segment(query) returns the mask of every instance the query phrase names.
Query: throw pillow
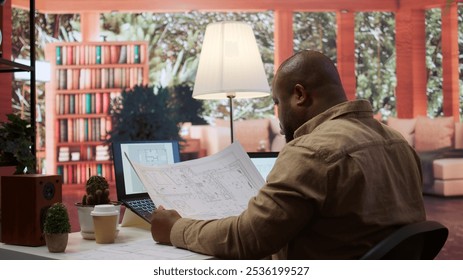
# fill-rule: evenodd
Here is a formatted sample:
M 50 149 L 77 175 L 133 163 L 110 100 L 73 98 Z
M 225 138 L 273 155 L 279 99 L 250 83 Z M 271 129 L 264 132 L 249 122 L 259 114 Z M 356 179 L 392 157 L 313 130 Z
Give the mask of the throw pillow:
M 463 149 L 463 123 L 459 122 L 455 123 L 455 141 L 454 145 L 456 149 Z
M 406 140 L 409 144 L 409 145 L 414 146 L 415 143 L 414 143 L 416 119 L 415 118 L 409 119 L 404 119 L 392 117 L 389 117 L 387 121 L 388 126 L 398 131 Z
M 439 117 L 432 119 L 427 117 L 419 116 L 416 123 L 415 130 L 415 149 L 420 152 L 425 151 L 430 151 L 452 146 L 453 142 L 454 132 L 455 126 L 453 117 Z

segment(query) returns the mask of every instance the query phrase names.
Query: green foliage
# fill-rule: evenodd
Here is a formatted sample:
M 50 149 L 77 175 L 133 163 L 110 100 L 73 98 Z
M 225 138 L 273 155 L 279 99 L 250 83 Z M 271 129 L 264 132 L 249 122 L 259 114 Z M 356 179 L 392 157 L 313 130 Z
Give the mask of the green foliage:
M 90 177 L 87 181 L 86 186 L 86 192 L 82 199 L 82 205 L 92 205 L 107 204 L 110 202 L 109 195 L 110 193 L 109 189 L 109 185 L 107 181 L 104 177 L 95 175 Z
M 173 108 L 177 111 L 175 115 L 179 122 L 190 122 L 194 125 L 199 125 L 207 123 L 203 117 L 203 101 L 192 98 L 192 87 L 186 84 L 180 84 L 169 89 L 169 107 Z
M 52 234 L 69 233 L 71 229 L 68 212 L 66 206 L 61 203 L 55 203 L 48 209 L 45 218 L 44 223 L 44 227 L 43 229 L 44 233 Z
M 177 111 L 173 104 L 170 104 L 169 93 L 166 88 L 158 88 L 157 93 L 154 92 L 154 87 L 144 86 L 137 86 L 132 89 L 127 89 L 122 92 L 120 96 L 112 100 L 110 110 L 112 122 L 112 130 L 108 133 L 109 137 L 108 142 L 112 142 L 128 140 L 175 140 L 180 139 L 178 125 L 180 121 Z
M 332 61 L 336 61 L 337 57 L 336 50 L 336 14 L 331 12 L 295 12 L 293 17 L 294 27 L 294 52 L 296 52 L 307 49 L 319 51 L 328 56 Z
M 211 22 L 233 20 L 245 22 L 252 25 L 269 81 L 273 76 L 273 16 L 271 12 L 249 13 L 211 13 L 190 12 L 186 13 L 135 13 L 131 14 L 115 13 L 106 13 L 101 15 L 103 24 L 102 33 L 108 41 L 117 40 L 144 40 L 149 42 L 149 50 L 150 83 L 158 87 L 175 87 L 179 85 L 193 86 L 204 34 L 207 25 Z M 271 98 L 259 98 L 257 99 L 247 99 L 235 100 L 234 118 L 254 118 L 273 114 L 273 103 Z M 228 100 L 209 100 L 201 102 L 205 113 L 210 123 L 214 118 L 224 118 L 229 117 Z
M 395 55 L 395 18 L 393 13 L 389 12 L 365 12 L 361 13 L 357 13 L 355 19 L 355 40 L 356 46 L 355 53 L 357 61 L 356 67 L 357 81 L 357 97 L 370 100 L 376 114 L 379 110 L 383 115 L 387 116 L 395 113 L 396 64 Z
M 431 9 L 426 11 L 426 55 L 427 79 L 427 87 L 428 115 L 434 117 L 443 115 L 443 87 L 442 64 L 441 28 L 441 9 Z
M 274 20 L 272 11 L 254 13 L 238 12 L 225 12 L 219 13 L 191 11 L 183 13 L 101 13 L 101 35 L 108 41 L 143 40 L 148 42 L 149 51 L 150 84 L 160 87 L 173 87 L 184 84 L 193 86 L 202 41 L 207 24 L 218 21 L 235 20 L 249 23 L 253 28 L 269 81 L 273 80 L 274 30 Z M 358 12 L 355 17 L 356 25 L 356 56 L 357 96 L 371 101 L 375 110 L 390 115 L 395 115 L 395 98 L 394 93 L 396 84 L 395 67 L 395 24 L 394 13 L 384 12 Z M 308 13 L 294 12 L 294 50 L 309 49 L 321 50 L 336 62 L 336 16 L 333 12 Z M 428 114 L 434 116 L 442 114 L 442 87 L 440 43 L 440 9 L 433 9 L 426 12 L 428 87 Z M 56 41 L 80 41 L 80 30 L 79 15 L 55 15 L 38 13 L 36 17 L 37 59 L 43 59 L 43 53 L 45 43 Z M 13 8 L 13 57 L 27 58 L 29 54 L 28 29 L 28 11 Z M 269 116 L 273 114 L 272 98 L 234 100 L 234 117 L 246 119 Z M 209 123 L 216 118 L 227 118 L 229 114 L 228 100 L 210 100 L 201 102 Z M 459 29 L 463 31 L 463 6 L 459 5 Z M 460 56 L 460 82 L 463 83 L 463 56 Z M 460 53 L 463 53 L 463 40 L 460 34 L 459 43 Z M 43 113 L 43 94 L 37 97 Z M 463 103 L 463 87 L 460 87 L 460 102 Z M 455 0 L 447 0 L 448 4 Z
M 37 60 L 44 60 L 44 56 L 45 44 L 58 41 L 80 41 L 80 27 L 78 23 L 81 20 L 79 14 L 46 14 L 36 13 L 35 17 L 36 57 Z M 29 25 L 29 11 L 20 9 L 12 8 L 12 18 L 14 19 L 12 22 L 12 49 L 13 57 L 30 58 Z
M 33 135 L 33 129 L 29 122 L 25 121 L 15 114 L 7 114 L 8 122 L 0 122 L 0 166 L 16 166 L 15 174 L 23 174 L 26 169 L 26 173 L 35 173 L 35 157 L 32 153 L 31 150 Z
M 35 13 L 35 36 L 36 40 L 35 44 L 36 56 L 36 60 L 45 60 L 45 44 L 60 41 L 80 41 L 80 28 L 79 24 L 80 14 L 47 14 Z M 29 11 L 16 8 L 12 8 L 12 58 L 20 58 L 29 59 L 30 55 L 29 26 Z M 12 109 L 13 113 L 23 115 L 25 118 L 30 119 L 30 81 L 15 81 L 13 84 Z M 45 116 L 45 83 L 36 83 L 36 102 L 38 115 Z M 35 118 L 38 123 L 36 131 L 38 139 L 38 143 L 37 147 L 44 147 L 45 143 L 45 130 L 43 125 L 41 125 L 39 117 Z

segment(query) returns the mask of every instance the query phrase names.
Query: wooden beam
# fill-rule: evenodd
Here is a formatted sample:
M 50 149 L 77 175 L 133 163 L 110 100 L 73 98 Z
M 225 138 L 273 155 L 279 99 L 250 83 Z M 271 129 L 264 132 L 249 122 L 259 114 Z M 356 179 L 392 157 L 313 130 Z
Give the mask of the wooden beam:
M 402 9 L 424 9 L 439 8 L 443 7 L 448 6 L 453 3 L 454 4 L 459 3 L 463 3 L 463 0 L 418 0 L 420 1 L 414 0 L 400 0 L 399 3 L 399 8 Z
M 460 107 L 459 94 L 460 89 L 459 82 L 459 53 L 458 38 L 459 34 L 458 29 L 458 8 L 456 3 L 455 3 L 442 10 L 442 31 L 441 35 L 442 41 L 443 69 L 443 111 L 445 116 L 453 116 L 456 121 L 460 122 L 460 115 L 459 111 Z
M 100 38 L 100 13 L 96 12 L 87 12 L 85 13 L 81 13 L 81 18 L 80 18 L 82 34 L 82 41 L 84 42 L 97 41 L 102 41 L 102 38 Z
M 354 13 L 346 11 L 336 13 L 337 27 L 337 65 L 346 94 L 349 100 L 354 100 L 356 97 L 356 85 L 355 62 L 355 20 Z
M 274 64 L 275 72 L 284 60 L 290 57 L 293 53 L 293 46 L 294 48 L 293 39 L 293 12 L 286 10 L 276 10 L 275 13 L 274 41 L 275 43 L 274 60 Z
M 256 0 L 252 1 L 246 0 L 175 0 L 168 1 L 164 0 L 88 0 L 36 0 L 36 9 L 42 13 L 52 13 L 57 14 L 90 12 L 94 11 L 103 12 L 119 11 L 120 12 L 186 12 L 195 10 L 200 11 L 260 11 L 284 9 L 296 11 L 334 11 L 338 10 L 361 11 L 396 11 L 398 8 L 398 0 L 287 0 Z M 28 0 L 12 0 L 13 6 L 21 8 L 28 9 Z
M 12 52 L 12 40 L 11 42 L 12 30 L 11 20 L 12 14 L 11 4 L 8 0 L 4 5 L 0 7 L 0 13 L 2 13 L 2 16 L 0 16 L 0 26 L 2 29 L 2 37 L 3 39 L 1 44 L 2 48 L 2 53 L 1 57 L 8 60 L 11 60 Z M 12 113 L 12 87 L 13 73 L 0 73 L 0 121 L 6 121 L 6 114 Z
M 396 15 L 396 63 L 397 81 L 396 96 L 397 116 L 401 118 L 412 118 L 420 115 L 427 116 L 426 76 L 425 51 L 425 41 L 426 37 L 425 30 L 425 14 L 424 10 L 400 10 Z

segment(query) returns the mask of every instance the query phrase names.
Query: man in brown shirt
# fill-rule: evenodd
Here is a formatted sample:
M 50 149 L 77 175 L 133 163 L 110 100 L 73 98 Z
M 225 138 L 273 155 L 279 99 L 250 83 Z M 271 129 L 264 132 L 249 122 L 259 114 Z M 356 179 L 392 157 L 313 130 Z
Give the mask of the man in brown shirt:
M 356 259 L 394 230 L 403 225 L 426 220 L 421 191 L 422 180 L 419 158 L 400 134 L 374 119 L 371 105 L 365 100 L 347 101 L 337 70 L 334 65 L 326 56 L 314 51 L 302 51 L 294 55 L 282 64 L 275 75 L 273 87 L 273 99 L 278 108 L 278 114 L 283 133 L 287 141 L 264 185 L 256 196 L 250 199 L 247 209 L 238 216 L 206 221 L 181 218 L 175 210 L 167 210 L 161 207 L 152 214 L 152 236 L 155 241 L 222 258 L 237 258 L 241 259 L 262 258 L 269 256 L 282 259 Z

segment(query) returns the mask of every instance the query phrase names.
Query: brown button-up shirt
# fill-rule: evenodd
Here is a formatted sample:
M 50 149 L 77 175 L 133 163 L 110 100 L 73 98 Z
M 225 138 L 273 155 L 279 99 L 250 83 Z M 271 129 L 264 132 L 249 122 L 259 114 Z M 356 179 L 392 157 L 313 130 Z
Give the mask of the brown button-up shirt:
M 362 99 L 339 104 L 302 125 L 295 133 L 295 138 L 283 148 L 265 184 L 256 196 L 250 199 L 247 210 L 236 217 L 207 221 L 201 221 L 183 218 L 176 222 L 171 232 L 172 245 L 221 258 L 239 258 L 243 259 L 262 258 L 273 254 L 273 258 L 294 259 L 356 259 L 401 225 L 426 220 L 421 191 L 422 181 L 419 158 L 400 134 L 374 119 L 370 103 Z

